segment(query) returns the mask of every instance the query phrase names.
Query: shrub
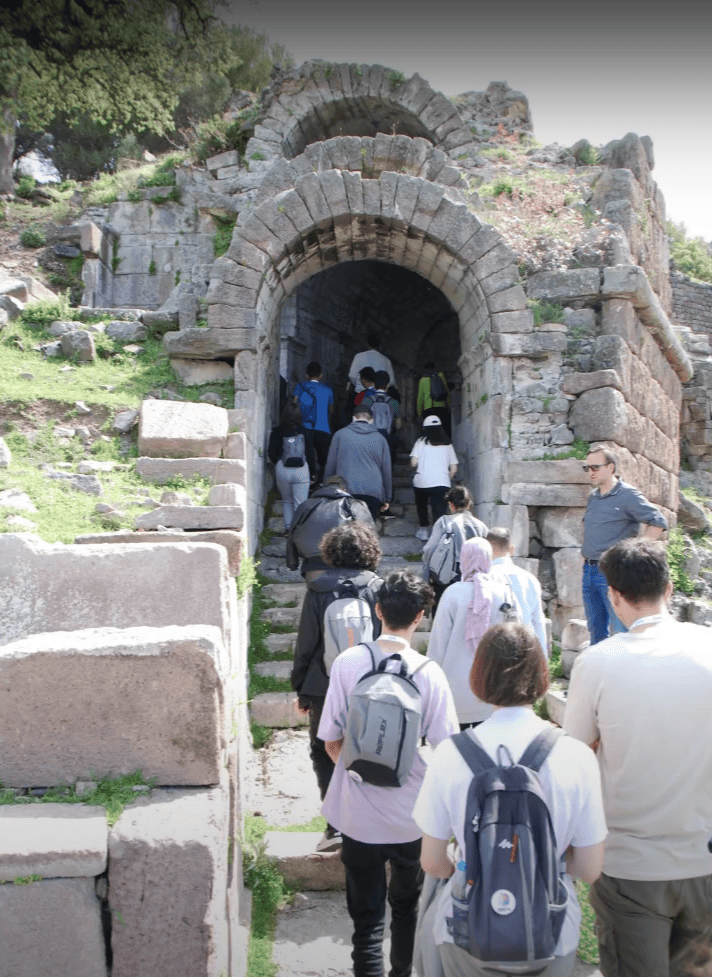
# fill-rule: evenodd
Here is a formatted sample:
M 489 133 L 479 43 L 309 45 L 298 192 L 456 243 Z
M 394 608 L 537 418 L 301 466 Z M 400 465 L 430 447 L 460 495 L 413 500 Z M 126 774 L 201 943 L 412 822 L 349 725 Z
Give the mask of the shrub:
M 196 126 L 195 131 L 195 140 L 191 148 L 192 153 L 199 162 L 205 163 L 209 157 L 227 150 L 236 150 L 243 156 L 248 141 L 252 133 L 249 129 L 243 130 L 244 121 L 240 118 L 234 121 L 225 120 L 219 115 Z
M 20 179 L 16 188 L 15 192 L 17 196 L 23 199 L 29 199 L 36 186 L 36 181 L 31 175 L 23 174 Z
M 236 220 L 236 217 L 216 217 L 215 219 L 218 227 L 213 239 L 215 257 L 219 257 L 226 253 L 230 246 L 232 240 L 232 236 Z
M 70 307 L 68 290 L 62 295 L 58 295 L 55 299 L 41 300 L 27 304 L 19 317 L 21 321 L 46 327 L 55 320 L 73 320 L 78 318 L 78 312 Z
M 535 326 L 539 327 L 546 322 L 559 323 L 563 322 L 565 311 L 561 305 L 554 303 L 538 300 L 528 300 L 527 304 L 533 313 Z
M 694 584 L 684 568 L 684 562 L 687 545 L 685 535 L 679 527 L 675 527 L 670 531 L 667 549 L 667 557 L 674 589 L 680 591 L 690 597 L 694 592 Z
M 578 156 L 579 162 L 588 165 L 597 165 L 600 159 L 600 155 L 597 149 L 591 145 L 586 145 L 579 151 Z
M 24 247 L 31 248 L 38 248 L 46 246 L 46 235 L 41 229 L 29 227 L 24 230 L 20 236 L 20 242 Z
M 688 239 L 684 223 L 676 224 L 671 221 L 667 223 L 666 229 L 670 239 L 670 255 L 677 269 L 690 277 L 705 282 L 712 283 L 712 253 L 709 247 L 701 237 Z

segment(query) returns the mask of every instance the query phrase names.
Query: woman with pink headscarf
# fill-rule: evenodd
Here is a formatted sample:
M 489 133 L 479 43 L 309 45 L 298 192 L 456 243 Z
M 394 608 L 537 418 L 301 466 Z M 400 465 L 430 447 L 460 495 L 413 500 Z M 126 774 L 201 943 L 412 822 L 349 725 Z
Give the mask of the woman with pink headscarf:
M 427 656 L 439 663 L 446 675 L 452 692 L 461 729 L 477 726 L 491 715 L 494 707 L 478 699 L 470 689 L 469 674 L 479 641 L 490 626 L 506 621 L 513 609 L 521 616 L 510 586 L 501 578 L 490 575 L 492 560 L 492 549 L 486 539 L 478 537 L 463 542 L 460 556 L 461 580 L 450 585 L 442 595 L 433 623 Z

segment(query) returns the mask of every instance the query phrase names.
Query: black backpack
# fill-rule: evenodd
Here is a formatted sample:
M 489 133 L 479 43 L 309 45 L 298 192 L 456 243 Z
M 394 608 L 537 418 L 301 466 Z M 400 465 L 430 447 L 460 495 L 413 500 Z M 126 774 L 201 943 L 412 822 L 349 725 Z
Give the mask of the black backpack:
M 563 880 L 565 866 L 558 857 L 551 816 L 537 774 L 563 730 L 553 727 L 537 735 L 516 764 L 506 746 L 499 745 L 496 765 L 485 750 L 464 732 L 451 738 L 472 771 L 465 812 L 465 887 L 456 879 L 452 887 L 453 917 L 447 920 L 455 943 L 473 956 L 485 969 L 508 974 L 537 974 L 554 960 L 554 951 L 562 929 L 569 896 Z
M 303 467 L 306 463 L 306 456 L 304 435 L 300 433 L 283 436 L 281 460 L 285 467 Z
M 432 373 L 429 378 L 430 382 L 430 399 L 434 402 L 441 402 L 447 400 L 447 389 L 442 379 L 438 373 Z

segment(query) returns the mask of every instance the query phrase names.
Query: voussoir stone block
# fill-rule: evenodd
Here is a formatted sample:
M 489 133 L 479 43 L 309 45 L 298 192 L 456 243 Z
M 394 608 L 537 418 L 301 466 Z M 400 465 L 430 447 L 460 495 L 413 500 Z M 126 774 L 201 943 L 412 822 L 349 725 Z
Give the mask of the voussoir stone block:
M 228 434 L 228 420 L 226 410 L 211 404 L 152 400 L 147 400 L 142 403 L 139 422 L 139 454 L 151 457 L 195 458 L 200 457 L 220 457 Z
M 0 808 L 0 881 L 11 881 L 18 877 L 33 875 L 48 877 L 92 877 L 105 872 L 107 861 L 108 827 L 104 808 L 53 803 L 40 805 L 7 805 Z
M 140 548 L 131 544 L 95 545 L 49 544 L 32 535 L 4 533 L 0 535 L 0 646 L 32 634 L 76 630 L 78 625 L 84 628 L 116 628 L 214 625 L 227 637 L 230 630 L 230 584 L 227 573 L 227 559 L 223 547 L 212 544 L 191 542 L 146 544 Z
M 74 977 L 106 977 L 107 972 L 100 903 L 96 896 L 94 878 L 53 878 L 22 885 L 0 885 L 0 977 L 37 977 L 41 975 L 70 975 Z
M 161 785 L 205 785 L 220 782 L 224 724 L 221 673 L 222 639 L 218 629 L 206 627 L 166 628 L 100 629 L 34 635 L 3 647 L 0 651 L 0 738 L 4 744 L 0 764 L 0 780 L 9 786 L 48 785 L 110 775 L 126 775 L 138 769 Z
M 229 919 L 227 901 L 228 853 L 233 842 L 231 836 L 229 791 L 225 785 L 209 790 L 156 791 L 125 810 L 108 837 L 111 872 L 109 899 L 112 918 L 123 922 L 112 926 L 111 945 L 113 956 L 112 977 L 178 977 L 217 977 L 230 973 L 230 933 L 236 922 Z

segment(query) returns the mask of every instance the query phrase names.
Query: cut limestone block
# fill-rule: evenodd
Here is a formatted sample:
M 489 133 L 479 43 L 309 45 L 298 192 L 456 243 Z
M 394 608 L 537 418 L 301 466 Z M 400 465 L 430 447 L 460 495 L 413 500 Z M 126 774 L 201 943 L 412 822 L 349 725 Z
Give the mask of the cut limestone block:
M 148 457 L 179 458 L 220 457 L 228 434 L 227 410 L 210 404 L 200 403 L 147 400 L 142 403 L 139 422 L 139 454 Z
M 566 706 L 567 696 L 566 690 L 554 689 L 549 689 L 546 694 L 545 698 L 548 714 L 551 720 L 559 726 L 563 726 L 564 715 Z
M 227 572 L 227 558 L 223 547 L 207 543 L 150 543 L 140 547 L 130 544 L 78 545 L 48 544 L 32 535 L 0 533 L 0 645 L 36 633 L 101 627 L 128 628 L 140 626 L 157 627 L 207 624 L 219 627 L 229 647 L 231 584 Z
M 254 667 L 254 671 L 261 676 L 272 677 L 282 680 L 289 681 L 293 665 L 291 660 L 257 663 Z
M 205 384 L 213 382 L 223 382 L 232 380 L 233 370 L 231 365 L 222 361 L 189 360 L 175 357 L 171 359 L 171 365 L 182 383 L 188 386 Z
M 197 506 L 163 505 L 135 518 L 136 529 L 152 530 L 162 526 L 169 528 L 180 528 L 188 530 L 232 529 L 241 530 L 244 523 L 244 512 L 241 506 Z
M 275 607 L 265 609 L 262 615 L 263 619 L 273 624 L 278 624 L 282 625 L 287 624 L 293 625 L 296 632 L 301 616 L 301 608 L 297 606 L 295 607 Z
M 319 832 L 286 832 L 270 831 L 265 834 L 266 854 L 276 860 L 276 866 L 290 886 L 298 886 L 301 890 L 314 891 L 345 889 L 345 872 L 339 851 L 324 853 L 316 852 L 316 846 L 323 835 Z
M 163 532 L 159 534 L 142 531 L 121 530 L 113 533 L 89 534 L 75 537 L 75 544 L 125 543 L 129 544 L 191 543 L 214 543 L 223 547 L 227 555 L 229 575 L 236 576 L 239 572 L 243 538 L 237 530 L 211 530 L 191 532 L 189 538 L 184 531 Z
M 306 584 L 268 584 L 263 586 L 262 591 L 264 597 L 274 601 L 278 604 L 281 605 L 295 601 L 300 605 L 302 604 L 306 593 Z
M 0 977 L 38 977 L 42 975 L 70 975 L 74 977 L 106 977 L 107 973 L 100 903 L 96 896 L 94 878 L 58 879 L 41 880 L 25 885 L 0 885 Z
M 292 633 L 280 633 L 268 634 L 265 639 L 267 647 L 271 654 L 277 654 L 294 649 L 297 635 L 296 631 Z
M 230 483 L 245 485 L 245 466 L 244 461 L 232 459 L 208 458 L 151 458 L 139 457 L 136 462 L 136 474 L 145 481 L 161 484 L 179 477 L 190 479 L 199 476 L 208 479 L 215 484 Z
M 229 789 L 223 787 L 207 790 L 154 791 L 150 799 L 142 800 L 126 809 L 109 834 L 110 880 L 109 899 L 113 921 L 111 943 L 113 954 L 112 977 L 218 977 L 233 972 L 229 969 L 230 929 L 236 925 L 227 914 L 228 856 L 233 829 L 230 824 Z
M 240 506 L 244 508 L 246 504 L 246 492 L 243 484 L 231 483 L 226 483 L 215 485 L 210 489 L 208 499 L 208 505 L 213 506 Z
M 252 721 L 259 725 L 272 728 L 294 727 L 308 724 L 309 716 L 300 714 L 296 710 L 297 695 L 293 692 L 271 692 L 257 695 L 252 699 L 250 710 Z
M 76 806 L 56 803 L 39 805 L 7 805 L 0 808 L 0 881 L 11 881 L 18 877 L 37 875 L 45 877 L 92 877 L 105 872 L 107 861 L 108 827 L 104 807 Z
M 161 785 L 205 785 L 219 782 L 224 748 L 223 696 L 220 661 L 224 654 L 219 630 L 211 627 L 102 629 L 35 635 L 0 648 L 0 741 L 4 744 L 0 760 L 0 781 L 12 787 L 65 783 L 97 776 L 128 774 L 138 769 Z
M 579 549 L 571 547 L 560 549 L 554 553 L 553 557 L 556 580 L 558 600 L 560 604 L 569 607 L 577 606 L 582 604 L 582 571 L 583 561 Z

